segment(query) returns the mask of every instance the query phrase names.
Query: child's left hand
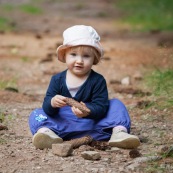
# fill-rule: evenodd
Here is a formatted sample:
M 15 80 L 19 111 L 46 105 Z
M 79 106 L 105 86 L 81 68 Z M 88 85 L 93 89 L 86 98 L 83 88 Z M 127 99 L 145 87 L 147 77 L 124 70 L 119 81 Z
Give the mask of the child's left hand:
M 87 112 L 83 112 L 77 108 L 73 106 L 72 108 L 72 112 L 78 117 L 80 118 L 85 117 L 89 114 Z M 79 102 L 84 105 L 86 105 L 82 102 Z

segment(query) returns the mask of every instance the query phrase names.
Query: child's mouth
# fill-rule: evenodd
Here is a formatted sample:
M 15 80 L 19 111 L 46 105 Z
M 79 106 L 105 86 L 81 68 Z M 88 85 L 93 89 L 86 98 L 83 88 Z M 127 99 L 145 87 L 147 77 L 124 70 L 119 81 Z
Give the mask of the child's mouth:
M 84 68 L 81 66 L 75 66 L 75 68 L 80 69 Z

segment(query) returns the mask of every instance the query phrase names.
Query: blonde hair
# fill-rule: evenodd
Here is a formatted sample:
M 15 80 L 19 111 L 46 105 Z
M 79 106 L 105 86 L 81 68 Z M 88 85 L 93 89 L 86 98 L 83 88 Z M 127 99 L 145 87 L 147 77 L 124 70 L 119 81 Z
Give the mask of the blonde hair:
M 90 46 L 81 45 L 79 46 L 67 47 L 65 50 L 65 52 L 72 50 L 74 50 L 74 49 L 78 51 L 83 52 L 85 51 L 90 53 L 94 56 L 94 60 L 93 65 L 95 65 L 99 63 L 101 55 L 99 53 L 96 49 Z

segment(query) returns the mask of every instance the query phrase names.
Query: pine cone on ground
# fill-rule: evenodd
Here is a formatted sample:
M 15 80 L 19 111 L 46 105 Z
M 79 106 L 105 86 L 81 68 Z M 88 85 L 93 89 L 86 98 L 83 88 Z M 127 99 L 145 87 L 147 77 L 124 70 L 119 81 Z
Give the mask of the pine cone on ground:
M 91 143 L 93 139 L 92 138 L 91 136 L 84 136 L 84 137 L 73 139 L 69 141 L 66 141 L 66 143 L 68 143 L 72 144 L 73 149 L 74 148 L 77 148 L 83 145 L 87 145 Z
M 134 158 L 142 156 L 141 155 L 141 154 L 137 149 L 133 149 L 131 150 L 130 150 L 129 154 L 130 158 Z

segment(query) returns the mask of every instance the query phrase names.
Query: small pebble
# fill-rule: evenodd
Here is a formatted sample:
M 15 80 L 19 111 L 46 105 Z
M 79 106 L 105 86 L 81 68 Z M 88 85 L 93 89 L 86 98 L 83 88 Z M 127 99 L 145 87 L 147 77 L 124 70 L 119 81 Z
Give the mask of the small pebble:
M 91 160 L 99 160 L 101 157 L 99 152 L 93 151 L 85 151 L 81 153 L 81 155 L 84 159 Z

